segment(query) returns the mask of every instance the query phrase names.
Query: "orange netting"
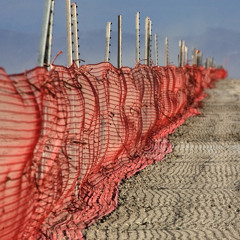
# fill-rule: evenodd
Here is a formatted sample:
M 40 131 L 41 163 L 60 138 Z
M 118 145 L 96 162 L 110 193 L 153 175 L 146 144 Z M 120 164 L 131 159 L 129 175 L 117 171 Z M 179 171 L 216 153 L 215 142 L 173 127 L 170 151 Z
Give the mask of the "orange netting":
M 51 71 L 47 71 L 44 67 L 38 67 L 22 74 L 8 75 L 0 68 L 0 239 L 63 239 L 67 236 L 71 239 L 78 239 L 82 237 L 81 230 L 97 219 L 111 212 L 117 206 L 118 186 L 121 180 L 132 175 L 146 166 L 162 159 L 167 153 L 171 152 L 171 145 L 167 139 L 168 134 L 184 122 L 186 118 L 199 113 L 197 109 L 199 102 L 204 97 L 203 89 L 210 87 L 218 79 L 226 77 L 226 72 L 222 69 L 206 69 L 194 66 L 187 66 L 179 68 L 173 66 L 165 67 L 139 65 L 134 68 L 125 68 L 117 69 L 109 63 L 101 63 L 94 65 L 87 65 L 77 68 L 74 64 L 69 68 L 53 65 Z

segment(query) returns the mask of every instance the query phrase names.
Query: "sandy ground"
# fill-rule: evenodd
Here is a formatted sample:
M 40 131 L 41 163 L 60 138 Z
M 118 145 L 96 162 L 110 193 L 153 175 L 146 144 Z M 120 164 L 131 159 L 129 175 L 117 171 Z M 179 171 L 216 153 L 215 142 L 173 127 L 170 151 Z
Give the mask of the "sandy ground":
M 198 240 L 211 239 L 223 240 L 240 239 L 240 80 L 227 79 L 217 83 L 217 87 L 207 91 L 212 96 L 204 100 L 204 107 L 201 115 L 189 119 L 169 137 L 175 149 L 163 161 L 150 166 L 124 182 L 120 186 L 119 206 L 114 212 L 92 225 L 84 232 L 86 239 L 118 239 L 122 240 L 168 239 Z

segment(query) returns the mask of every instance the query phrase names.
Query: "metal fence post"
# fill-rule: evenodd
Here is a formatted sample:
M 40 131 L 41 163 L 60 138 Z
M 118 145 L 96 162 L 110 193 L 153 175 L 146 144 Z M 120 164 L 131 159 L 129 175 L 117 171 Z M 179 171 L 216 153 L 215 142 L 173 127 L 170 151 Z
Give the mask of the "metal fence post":
M 185 42 L 183 39 L 181 49 L 181 57 L 182 55 L 181 63 L 181 67 L 183 67 L 185 63 Z
M 158 42 L 157 35 L 155 32 L 154 39 L 154 43 L 155 57 L 155 64 L 157 67 L 158 63 Z
M 49 20 L 49 29 L 48 34 L 46 47 L 47 51 L 47 59 L 45 59 L 46 63 L 49 64 L 50 64 L 51 60 L 51 54 L 52 44 L 53 28 L 53 22 L 54 8 L 54 4 L 55 4 L 54 0 L 51 1 L 51 6 Z
M 67 52 L 68 62 L 68 66 L 71 66 L 72 64 L 72 39 L 71 22 L 71 5 L 70 1 L 72 0 L 66 0 L 66 19 L 67 41 Z
M 149 24 L 148 31 L 149 29 L 148 38 L 148 66 L 150 65 L 151 55 L 152 50 L 151 52 L 152 42 L 152 22 L 149 18 Z
M 140 31 L 139 16 L 140 12 L 137 12 L 136 15 L 136 62 L 138 63 L 140 60 Z
M 185 60 L 184 65 L 188 64 L 188 48 L 189 47 L 185 46 L 184 52 L 185 58 L 184 56 Z
M 179 49 L 178 62 L 179 67 L 181 67 L 182 53 L 181 48 L 182 44 L 182 40 L 179 40 Z
M 117 64 L 118 68 L 121 68 L 122 66 L 122 15 L 118 15 L 118 57 Z
M 196 49 L 194 48 L 192 48 L 192 65 L 196 65 Z
M 196 53 L 196 65 L 199 66 L 197 67 L 202 66 L 202 59 L 203 55 L 201 51 L 197 50 Z
M 169 50 L 168 43 L 168 39 L 166 36 L 165 41 L 165 66 L 168 66 L 169 64 Z
M 79 44 L 78 40 L 79 42 L 78 31 L 78 26 L 77 15 L 78 17 L 77 10 L 77 5 L 78 4 L 74 3 L 72 5 L 72 17 L 73 33 L 73 42 L 72 42 L 74 46 L 74 52 L 73 50 L 74 55 L 74 59 L 77 66 L 78 68 L 80 64 L 79 59 Z
M 46 0 L 45 3 L 44 16 L 42 29 L 42 33 L 41 37 L 39 53 L 38 60 L 38 65 L 43 67 L 44 63 L 48 65 L 50 64 L 51 56 L 52 36 L 53 24 L 54 4 L 54 0 Z
M 151 36 L 152 22 L 149 17 L 146 17 L 145 22 L 145 64 L 149 66 L 150 65 L 151 51 Z
M 112 22 L 111 24 L 111 22 L 107 22 L 106 27 L 106 37 L 105 52 L 105 56 L 104 60 L 105 62 L 109 62 L 110 58 L 109 59 L 110 49 L 110 43 L 111 35 L 110 37 L 111 27 Z
M 205 66 L 206 68 L 210 68 L 214 66 L 214 61 L 213 57 L 209 57 L 206 59 Z
M 181 67 L 185 66 L 184 65 L 185 59 L 185 53 L 184 55 L 185 49 L 185 41 L 184 40 L 182 41 L 181 52 L 182 52 L 181 57 L 182 55 L 181 63 Z
M 186 47 L 185 42 L 184 40 L 180 40 L 179 43 L 179 66 L 182 67 L 185 65 L 186 59 Z
M 145 64 L 148 65 L 149 51 L 149 24 L 150 18 L 148 17 L 146 17 L 145 22 Z

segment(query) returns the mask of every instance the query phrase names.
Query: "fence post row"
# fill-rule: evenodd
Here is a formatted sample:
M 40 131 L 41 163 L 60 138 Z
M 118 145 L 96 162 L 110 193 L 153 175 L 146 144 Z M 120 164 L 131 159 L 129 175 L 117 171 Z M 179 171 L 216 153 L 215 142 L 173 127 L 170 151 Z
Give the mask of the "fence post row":
M 55 4 L 54 0 L 46 0 L 45 3 L 44 15 L 43 22 L 41 38 L 40 45 L 38 60 L 38 65 L 43 67 L 44 63 L 48 65 L 50 64 L 51 56 L 52 38 L 53 24 L 54 4 Z
M 209 68 L 214 67 L 214 61 L 213 57 L 210 57 L 206 58 L 205 64 L 205 68 Z
M 53 23 L 54 8 L 55 0 L 45 0 L 45 6 L 43 22 L 41 39 L 38 60 L 38 65 L 41 66 L 45 65 L 50 66 L 52 41 Z M 71 4 L 71 0 L 66 0 L 66 15 L 67 37 L 67 48 L 68 66 L 72 65 L 73 57 L 74 52 L 74 58 L 76 62 L 77 68 L 80 65 L 79 60 L 79 37 L 78 37 L 77 4 L 75 3 Z M 151 57 L 152 26 L 152 22 L 149 17 L 146 17 L 145 22 L 145 64 L 149 66 Z M 118 51 L 117 64 L 118 68 L 122 67 L 122 15 L 118 15 Z M 188 48 L 185 43 L 185 41 L 179 40 L 179 49 L 178 62 L 180 67 L 182 67 L 186 64 L 188 64 Z M 136 62 L 140 62 L 140 12 L 136 12 Z M 110 61 L 109 54 L 110 56 L 111 22 L 107 22 L 106 31 L 106 35 L 105 56 L 104 61 L 106 62 Z M 203 59 L 203 55 L 201 51 L 192 48 L 192 65 L 202 66 Z M 154 51 L 155 65 L 158 65 L 158 38 L 156 33 L 154 36 Z M 169 52 L 168 39 L 166 36 L 165 41 L 165 66 L 169 65 Z M 205 68 L 214 67 L 214 62 L 212 57 L 210 57 L 205 60 Z
M 151 53 L 152 29 L 152 22 L 149 17 L 146 17 L 145 22 L 145 64 L 149 66 L 150 65 Z M 189 62 L 188 56 L 188 48 L 186 45 L 185 41 L 181 40 L 179 42 L 179 48 L 178 63 L 181 68 Z M 121 54 L 122 46 L 122 16 L 118 14 L 118 59 L 117 64 L 119 69 L 122 65 L 122 52 Z M 140 62 L 140 27 L 139 18 L 140 12 L 137 12 L 135 21 L 136 25 L 136 62 Z M 110 50 L 109 52 L 110 46 L 110 38 L 111 40 L 110 34 L 111 30 L 110 27 L 112 23 L 107 21 L 106 34 L 105 56 L 105 60 L 107 63 L 110 59 L 109 56 Z M 192 65 L 202 66 L 202 54 L 199 50 L 193 49 L 192 52 Z M 154 47 L 155 51 L 154 53 L 155 61 L 155 65 L 158 65 L 158 43 L 157 34 L 154 34 Z M 165 39 L 165 66 L 169 66 L 169 45 L 167 36 Z M 209 66 L 213 65 L 210 59 L 206 59 L 205 66 Z

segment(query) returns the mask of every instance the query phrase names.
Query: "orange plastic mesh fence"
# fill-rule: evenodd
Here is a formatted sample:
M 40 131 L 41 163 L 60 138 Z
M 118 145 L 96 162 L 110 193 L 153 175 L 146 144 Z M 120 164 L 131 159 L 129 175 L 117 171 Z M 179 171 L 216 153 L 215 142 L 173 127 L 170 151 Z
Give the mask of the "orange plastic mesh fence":
M 200 67 L 190 66 L 179 68 L 173 66 L 165 67 L 139 65 L 134 68 L 125 68 L 117 69 L 109 63 L 100 63 L 95 65 L 87 65 L 77 68 L 74 64 L 69 68 L 53 65 L 51 71 L 39 67 L 21 74 L 7 75 L 4 69 L 0 68 L 0 239 L 65 239 L 66 235 L 70 239 L 79 239 L 83 237 L 81 230 L 104 215 L 110 213 L 117 206 L 118 186 L 121 180 L 129 177 L 153 162 L 162 160 L 164 156 L 172 150 L 167 135 L 184 122 L 186 118 L 199 113 L 197 109 L 199 102 L 204 97 L 203 89 L 210 87 L 218 79 L 226 77 L 226 72 L 222 69 L 205 69 Z

